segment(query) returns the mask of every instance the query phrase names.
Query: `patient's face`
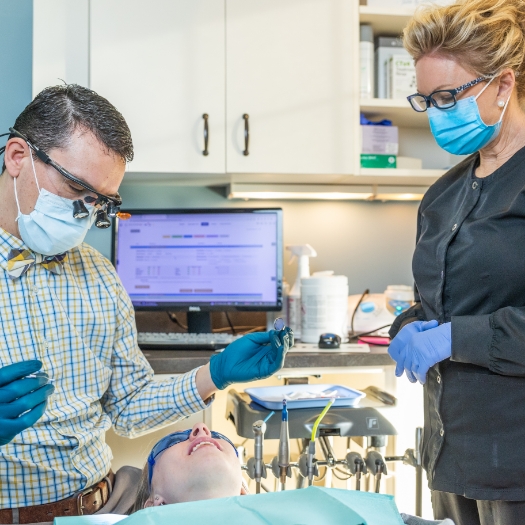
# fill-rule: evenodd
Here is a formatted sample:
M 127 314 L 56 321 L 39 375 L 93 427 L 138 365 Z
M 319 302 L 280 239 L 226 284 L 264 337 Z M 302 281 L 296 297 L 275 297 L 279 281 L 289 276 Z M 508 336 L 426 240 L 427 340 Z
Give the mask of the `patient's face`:
M 212 438 L 210 431 L 206 425 L 199 423 L 194 426 L 188 440 L 176 444 L 165 450 L 156 458 L 151 485 L 151 494 L 145 505 L 146 507 L 183 502 L 234 496 L 241 494 L 242 479 L 240 462 L 232 445 L 225 440 Z

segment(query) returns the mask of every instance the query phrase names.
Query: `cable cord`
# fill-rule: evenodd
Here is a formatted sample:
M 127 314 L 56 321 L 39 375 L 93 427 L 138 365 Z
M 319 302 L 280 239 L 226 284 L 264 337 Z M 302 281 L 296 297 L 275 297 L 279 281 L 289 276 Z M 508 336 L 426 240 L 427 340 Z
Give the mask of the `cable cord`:
M 233 335 L 237 335 L 242 332 L 242 333 L 246 334 L 263 330 L 265 330 L 266 326 L 234 326 L 232 323 L 230 318 L 225 311 L 227 319 L 229 323 L 229 327 L 227 327 L 212 329 L 212 333 L 219 333 L 231 331 Z M 173 322 L 181 328 L 186 331 L 188 330 L 188 327 L 179 320 L 174 312 L 167 311 L 166 313 L 172 322 Z
M 362 294 L 357 303 L 352 313 L 351 322 L 351 330 L 349 334 L 349 341 L 354 339 L 359 340 L 361 336 L 368 335 L 373 333 L 384 328 L 391 326 L 391 324 L 386 325 L 367 332 L 355 333 L 354 328 L 354 322 L 355 316 L 359 307 L 363 301 L 363 300 L 370 292 L 368 287 Z
M 342 481 L 346 481 L 352 477 L 352 475 L 350 475 L 337 467 L 333 469 L 333 475 L 338 479 Z M 347 477 L 341 477 L 336 474 L 336 471 L 345 475 Z
M 187 331 L 188 330 L 188 326 L 186 326 L 179 321 L 175 313 L 168 311 L 166 312 L 168 315 L 168 316 L 172 322 L 173 322 L 178 325 L 182 329 Z
M 358 301 L 356 306 L 353 311 L 351 319 L 351 330 L 352 336 L 355 332 L 354 331 L 354 320 L 357 310 L 362 302 L 365 296 L 369 294 L 369 289 L 367 288 L 362 294 L 359 300 Z
M 226 318 L 231 329 L 233 335 L 236 335 L 237 333 L 233 324 L 227 311 L 224 311 Z

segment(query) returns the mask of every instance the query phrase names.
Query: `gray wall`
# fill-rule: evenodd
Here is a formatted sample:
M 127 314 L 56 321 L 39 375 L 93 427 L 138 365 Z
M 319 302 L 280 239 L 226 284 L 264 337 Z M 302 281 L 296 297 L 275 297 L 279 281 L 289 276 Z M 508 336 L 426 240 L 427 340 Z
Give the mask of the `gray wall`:
M 370 288 L 371 292 L 383 292 L 388 284 L 412 284 L 411 259 L 415 242 L 416 222 L 418 203 L 339 201 L 229 201 L 210 189 L 195 187 L 181 187 L 165 185 L 129 184 L 124 183 L 120 191 L 126 209 L 150 208 L 243 207 L 281 207 L 284 211 L 284 244 L 295 244 L 310 243 L 316 250 L 319 256 L 311 260 L 311 271 L 333 270 L 338 274 L 348 275 L 350 294 L 360 293 L 366 288 Z M 111 231 L 94 228 L 89 233 L 86 240 L 109 258 L 111 253 Z M 291 265 L 285 264 L 285 278 L 289 283 L 293 283 L 297 266 L 295 262 Z
M 9 127 L 13 126 L 15 118 L 32 99 L 32 37 L 33 15 L 33 0 L 0 0 L 0 134 L 7 132 Z M 4 144 L 5 140 L 0 140 L 0 145 Z

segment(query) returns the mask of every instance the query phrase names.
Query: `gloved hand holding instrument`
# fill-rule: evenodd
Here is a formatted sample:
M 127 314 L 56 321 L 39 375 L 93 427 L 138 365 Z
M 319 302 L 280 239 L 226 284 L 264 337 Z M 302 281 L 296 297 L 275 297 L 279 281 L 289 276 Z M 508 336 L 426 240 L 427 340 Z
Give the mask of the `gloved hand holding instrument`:
M 54 386 L 49 381 L 48 375 L 38 372 L 43 364 L 37 360 L 30 360 L 17 363 L 0 368 L 0 446 L 8 443 L 18 434 L 38 421 L 44 413 L 48 397 L 54 392 Z
M 293 346 L 294 342 L 293 332 L 290 328 L 286 327 L 278 331 L 260 332 L 250 333 L 228 345 L 221 353 L 212 356 L 210 362 L 210 371 L 212 380 L 218 389 L 223 389 L 233 383 L 246 382 L 269 377 L 282 368 L 287 351 Z

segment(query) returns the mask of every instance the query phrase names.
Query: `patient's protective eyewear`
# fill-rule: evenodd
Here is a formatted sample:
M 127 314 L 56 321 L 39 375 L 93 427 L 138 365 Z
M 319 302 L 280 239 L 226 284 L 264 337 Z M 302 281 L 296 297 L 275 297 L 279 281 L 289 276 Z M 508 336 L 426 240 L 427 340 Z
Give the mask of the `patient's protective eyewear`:
M 148 458 L 148 477 L 149 485 L 151 485 L 153 470 L 157 456 L 167 449 L 177 444 L 188 440 L 191 434 L 192 428 L 187 430 L 173 433 L 166 436 L 159 441 L 153 448 Z M 210 431 L 211 438 L 223 440 L 229 443 L 234 449 L 237 456 L 238 456 L 238 452 L 235 446 L 230 439 L 218 432 Z
M 57 171 L 64 177 L 92 193 L 97 197 L 87 196 L 82 199 L 78 199 L 73 202 L 73 216 L 78 219 L 86 218 L 89 213 L 83 202 L 91 204 L 97 208 L 95 224 L 98 228 L 108 228 L 111 224 L 108 217 L 126 219 L 130 218 L 130 213 L 124 213 L 119 211 L 122 204 L 122 199 L 118 193 L 113 196 L 104 195 L 97 191 L 90 185 L 72 174 L 48 156 L 44 151 L 34 144 L 23 134 L 11 127 L 9 129 L 10 133 L 0 134 L 0 137 L 9 135 L 9 138 L 16 137 L 24 140 L 42 162 L 53 167 Z M 5 150 L 5 146 L 0 148 L 0 156 Z

